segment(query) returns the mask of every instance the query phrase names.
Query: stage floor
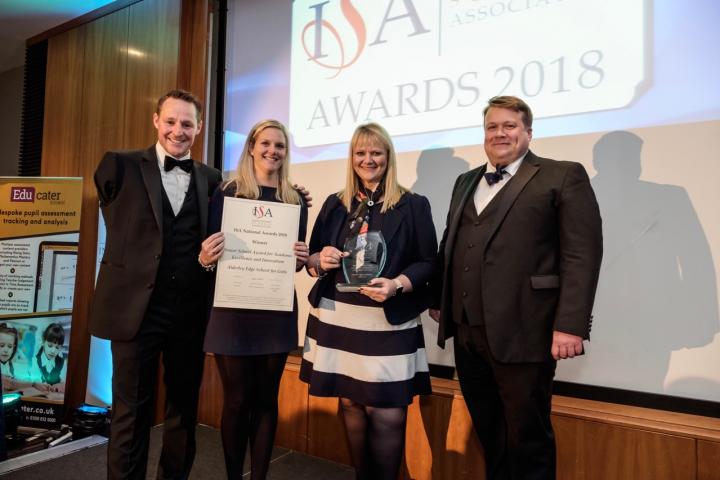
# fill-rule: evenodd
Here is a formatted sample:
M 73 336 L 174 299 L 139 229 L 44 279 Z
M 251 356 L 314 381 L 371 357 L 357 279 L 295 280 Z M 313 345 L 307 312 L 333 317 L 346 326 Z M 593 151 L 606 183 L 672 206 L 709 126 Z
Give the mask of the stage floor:
M 102 443 L 68 453 L 72 448 L 72 444 L 66 444 L 54 448 L 66 454 L 56 458 L 44 459 L 53 449 L 46 450 L 0 463 L 0 477 L 16 480 L 90 480 L 106 479 L 106 468 L 105 463 L 107 443 Z M 273 455 L 267 479 L 272 480 L 314 480 L 318 479 L 331 480 L 354 480 L 354 470 L 350 467 L 283 448 L 277 447 L 273 451 Z M 197 429 L 198 448 L 190 479 L 195 480 L 222 479 L 226 478 L 219 430 L 201 425 Z M 161 427 L 155 427 L 152 432 L 147 479 L 154 479 L 160 451 L 161 435 Z M 34 457 L 36 462 L 26 466 L 21 466 L 23 458 L 30 461 Z M 249 465 L 246 457 L 245 473 L 249 472 Z

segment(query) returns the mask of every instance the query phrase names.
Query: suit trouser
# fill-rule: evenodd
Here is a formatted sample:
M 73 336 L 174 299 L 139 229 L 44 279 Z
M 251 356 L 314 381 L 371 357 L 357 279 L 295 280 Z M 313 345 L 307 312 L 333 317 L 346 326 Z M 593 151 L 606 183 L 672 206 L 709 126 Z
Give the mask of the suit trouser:
M 488 343 L 484 325 L 476 326 L 458 324 L 454 340 L 455 356 L 460 385 L 477 434 L 483 446 L 488 480 L 503 479 L 554 479 L 556 474 L 556 456 L 554 435 L 550 419 L 551 409 L 552 384 L 556 363 L 552 361 L 536 363 L 500 363 L 493 358 Z
M 188 477 L 195 455 L 195 434 L 199 389 L 202 376 L 204 355 L 202 349 L 205 326 L 204 296 L 190 293 L 190 306 L 187 299 L 175 294 L 161 295 L 154 293 L 139 331 L 131 341 L 112 341 L 113 367 L 113 406 L 108 453 L 108 479 L 145 479 L 147 465 L 150 430 L 153 423 L 155 408 L 154 400 L 159 356 L 162 352 L 166 393 L 162 449 L 159 462 L 157 478 L 183 479 Z

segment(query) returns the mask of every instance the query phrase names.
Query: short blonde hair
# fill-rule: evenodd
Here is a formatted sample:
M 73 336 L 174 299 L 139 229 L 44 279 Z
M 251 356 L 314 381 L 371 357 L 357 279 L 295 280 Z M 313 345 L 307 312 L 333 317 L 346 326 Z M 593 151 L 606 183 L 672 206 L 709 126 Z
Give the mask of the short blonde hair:
M 269 119 L 258 122 L 250 131 L 247 138 L 238 164 L 236 178 L 227 184 L 225 188 L 234 182 L 236 186 L 236 197 L 255 199 L 260 198 L 260 187 L 255 176 L 253 159 L 251 152 L 260 133 L 266 129 L 273 128 L 280 130 L 284 136 L 286 148 L 286 155 L 278 173 L 278 186 L 275 198 L 285 203 L 300 204 L 300 196 L 293 186 L 289 178 L 290 151 L 289 136 L 286 128 L 280 121 Z
M 350 141 L 346 172 L 346 184 L 344 189 L 337 194 L 348 211 L 350 211 L 353 198 L 357 195 L 360 189 L 360 181 L 353 168 L 353 153 L 358 146 L 373 143 L 379 143 L 387 152 L 387 166 L 383 181 L 384 200 L 381 212 L 385 212 L 394 207 L 408 190 L 399 184 L 397 178 L 397 163 L 395 150 L 389 134 L 379 123 L 370 122 L 357 127 Z

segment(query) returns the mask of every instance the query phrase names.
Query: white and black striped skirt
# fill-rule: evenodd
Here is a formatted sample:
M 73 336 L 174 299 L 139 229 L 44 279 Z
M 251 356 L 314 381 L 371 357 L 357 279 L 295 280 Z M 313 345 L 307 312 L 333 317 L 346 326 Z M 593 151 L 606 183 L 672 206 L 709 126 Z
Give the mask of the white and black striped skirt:
M 300 379 L 309 384 L 309 394 L 324 397 L 345 397 L 363 405 L 388 408 L 409 405 L 415 395 L 431 393 L 429 370 L 424 345 L 423 332 L 419 317 L 399 325 L 391 325 L 386 319 L 382 308 L 353 305 L 322 298 L 318 308 L 310 309 L 300 374 Z

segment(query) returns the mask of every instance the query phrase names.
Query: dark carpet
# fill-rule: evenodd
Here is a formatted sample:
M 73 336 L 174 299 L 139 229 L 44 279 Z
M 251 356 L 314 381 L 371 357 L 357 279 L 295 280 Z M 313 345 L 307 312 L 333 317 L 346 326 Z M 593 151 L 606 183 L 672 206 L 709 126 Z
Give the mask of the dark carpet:
M 32 465 L 0 476 L 20 480 L 100 480 L 106 478 L 106 468 L 105 463 L 107 444 L 103 444 L 84 449 L 64 456 Z M 353 480 L 355 471 L 347 466 L 279 447 L 275 446 L 267 480 Z M 200 425 L 197 430 L 198 450 L 190 477 L 191 480 L 219 479 L 226 478 L 219 431 L 213 428 Z M 160 426 L 154 428 L 152 432 L 148 466 L 148 480 L 155 477 L 160 450 L 162 430 Z M 244 478 L 249 478 L 249 465 L 246 457 L 245 473 Z

